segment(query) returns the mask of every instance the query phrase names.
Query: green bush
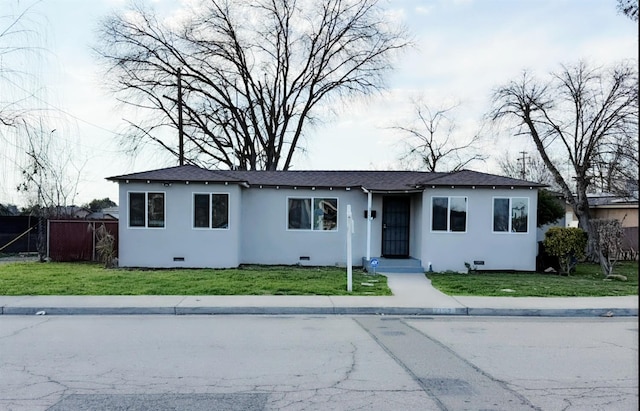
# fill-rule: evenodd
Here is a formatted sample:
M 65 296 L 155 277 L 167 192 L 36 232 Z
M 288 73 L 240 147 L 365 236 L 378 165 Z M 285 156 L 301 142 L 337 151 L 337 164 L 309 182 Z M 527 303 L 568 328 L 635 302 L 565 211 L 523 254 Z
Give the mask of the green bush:
M 566 227 L 552 227 L 546 232 L 544 243 L 545 249 L 548 254 L 558 257 L 562 272 L 568 274 L 574 270 L 578 260 L 584 258 L 587 244 L 587 233 L 580 228 Z

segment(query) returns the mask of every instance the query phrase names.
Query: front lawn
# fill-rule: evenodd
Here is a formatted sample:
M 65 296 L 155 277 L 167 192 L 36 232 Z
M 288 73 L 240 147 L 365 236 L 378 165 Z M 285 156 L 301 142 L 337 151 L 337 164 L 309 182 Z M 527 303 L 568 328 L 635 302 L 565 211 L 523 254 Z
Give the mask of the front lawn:
M 534 296 L 538 297 L 613 296 L 638 295 L 638 262 L 618 262 L 614 269 L 614 274 L 620 274 L 627 277 L 629 281 L 604 281 L 599 265 L 583 263 L 578 265 L 576 272 L 569 276 L 561 276 L 557 274 L 525 273 L 503 273 L 482 272 L 469 274 L 449 273 L 428 273 L 428 277 L 435 288 L 449 295 L 480 296 Z
M 0 295 L 218 295 L 391 295 L 385 276 L 368 275 L 354 269 L 353 276 L 353 293 L 346 292 L 346 269 L 333 267 L 316 267 L 249 266 L 236 269 L 192 269 L 148 270 L 104 269 L 100 264 L 82 263 L 31 263 L 12 263 L 0 265 Z M 373 284 L 367 287 L 361 283 Z

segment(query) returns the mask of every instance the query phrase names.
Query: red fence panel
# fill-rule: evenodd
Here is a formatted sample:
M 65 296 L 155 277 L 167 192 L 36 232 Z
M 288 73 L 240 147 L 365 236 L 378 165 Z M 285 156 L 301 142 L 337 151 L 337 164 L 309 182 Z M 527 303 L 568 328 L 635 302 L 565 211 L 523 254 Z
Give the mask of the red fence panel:
M 48 254 L 49 258 L 55 261 L 97 261 L 99 257 L 96 252 L 96 231 L 101 225 L 105 225 L 106 230 L 115 237 L 115 250 L 117 256 L 118 244 L 118 222 L 111 220 L 49 220 Z

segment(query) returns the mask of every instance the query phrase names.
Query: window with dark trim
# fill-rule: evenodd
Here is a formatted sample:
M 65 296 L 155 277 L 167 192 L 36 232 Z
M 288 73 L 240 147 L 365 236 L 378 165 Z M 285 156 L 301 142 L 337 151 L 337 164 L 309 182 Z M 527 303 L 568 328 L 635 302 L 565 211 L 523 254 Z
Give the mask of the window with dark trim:
M 215 193 L 211 194 L 194 194 L 194 228 L 200 228 L 227 229 L 229 221 L 229 194 L 224 194 Z
M 453 196 L 449 197 L 432 197 L 432 231 L 462 232 L 466 232 L 467 210 L 467 197 L 462 197 Z
M 337 198 L 289 198 L 288 201 L 287 217 L 288 221 L 287 229 L 296 230 L 333 231 L 337 230 L 338 216 L 338 202 Z
M 194 228 L 210 228 L 210 194 L 194 194 Z
M 448 197 L 432 197 L 432 231 L 447 231 L 448 223 L 447 215 L 448 213 Z
M 152 228 L 164 228 L 165 224 L 165 193 L 159 192 L 129 192 L 129 227 Z
M 224 229 L 228 228 L 228 223 L 229 219 L 228 212 L 228 205 L 229 203 L 228 194 L 212 194 L 212 228 L 220 229 Z
M 146 193 L 129 192 L 129 227 L 145 227 L 146 225 L 145 207 L 146 199 Z
M 148 192 L 147 194 L 148 200 L 148 216 L 147 221 L 148 227 L 152 227 L 157 228 L 164 227 L 165 221 L 165 204 L 164 193 L 156 193 Z
M 525 197 L 507 197 L 503 198 L 494 198 L 493 211 L 493 232 L 511 232 L 524 233 L 528 232 L 528 217 L 529 199 Z

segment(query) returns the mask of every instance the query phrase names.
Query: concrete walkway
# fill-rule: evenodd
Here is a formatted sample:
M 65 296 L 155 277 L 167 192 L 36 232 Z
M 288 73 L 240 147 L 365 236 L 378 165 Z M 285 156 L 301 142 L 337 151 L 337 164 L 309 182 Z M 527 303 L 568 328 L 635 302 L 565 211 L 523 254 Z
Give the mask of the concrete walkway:
M 521 297 L 478 297 L 448 296 L 435 289 L 424 275 L 414 274 L 385 274 L 388 278 L 388 284 L 394 296 L 90 296 L 0 296 L 0 315 L 110 315 L 159 314 L 178 315 L 201 314 L 318 314 L 438 315 L 515 316 L 638 316 L 638 296 L 612 297 L 579 297 L 557 298 Z

